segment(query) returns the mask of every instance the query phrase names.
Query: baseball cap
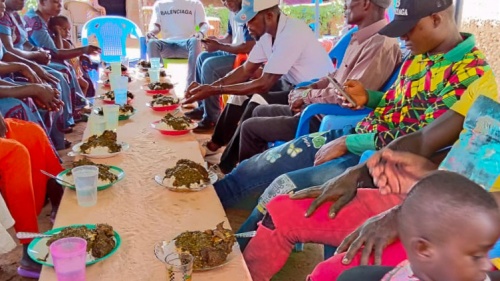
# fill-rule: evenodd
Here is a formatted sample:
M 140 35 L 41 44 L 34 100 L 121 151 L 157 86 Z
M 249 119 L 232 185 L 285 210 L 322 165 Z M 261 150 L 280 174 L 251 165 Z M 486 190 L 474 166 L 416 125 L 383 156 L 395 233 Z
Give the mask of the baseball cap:
M 235 17 L 235 20 L 240 23 L 245 24 L 253 18 L 259 12 L 266 9 L 279 5 L 280 0 L 242 0 L 242 7 Z
M 417 24 L 419 20 L 432 14 L 445 10 L 453 4 L 453 0 L 396 0 L 395 7 L 395 15 L 394 20 L 379 31 L 379 34 L 391 37 L 401 37 L 407 33 Z

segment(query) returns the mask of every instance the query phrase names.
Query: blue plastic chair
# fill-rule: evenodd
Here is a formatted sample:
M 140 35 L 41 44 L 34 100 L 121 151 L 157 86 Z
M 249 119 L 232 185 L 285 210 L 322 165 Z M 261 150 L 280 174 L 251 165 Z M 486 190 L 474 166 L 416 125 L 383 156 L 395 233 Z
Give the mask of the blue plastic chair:
M 351 29 L 336 43 L 332 49 L 329 54 L 329 56 L 334 63 L 337 68 L 340 66 L 343 60 L 345 54 L 348 47 L 353 34 L 357 31 L 358 31 L 358 27 L 356 26 Z
M 102 50 L 101 56 L 101 60 L 108 63 L 111 62 L 120 62 L 122 56 L 126 56 L 126 42 L 128 37 L 132 36 L 140 41 L 140 59 L 146 59 L 146 40 L 138 26 L 133 22 L 126 18 L 117 16 L 104 16 L 92 19 L 83 26 L 81 34 L 82 38 L 82 45 L 88 45 L 88 37 L 91 35 L 95 35 L 99 45 Z

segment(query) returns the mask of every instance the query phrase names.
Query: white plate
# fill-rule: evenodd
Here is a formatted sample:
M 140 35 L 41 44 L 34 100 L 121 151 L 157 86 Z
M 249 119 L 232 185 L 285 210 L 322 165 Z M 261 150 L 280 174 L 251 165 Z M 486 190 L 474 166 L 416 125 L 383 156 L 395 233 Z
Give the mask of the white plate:
M 164 262 L 166 257 L 170 254 L 174 253 L 178 253 L 177 252 L 175 245 L 175 240 L 171 240 L 173 241 L 161 241 L 155 244 L 154 249 L 154 251 L 156 258 L 162 262 Z M 219 265 L 211 267 L 208 267 L 200 269 L 196 269 L 193 271 L 205 271 L 215 269 L 223 266 L 227 264 L 237 256 L 236 252 L 238 251 L 239 247 L 238 243 L 236 242 L 235 242 L 231 252 L 227 257 L 226 261 L 223 263 Z
M 80 148 L 80 147 L 83 143 L 84 142 L 80 142 L 73 146 L 72 150 L 73 151 L 68 153 L 68 156 L 72 156 L 72 157 L 80 155 L 85 156 L 91 158 L 99 159 L 103 159 L 113 157 L 129 149 L 129 144 L 128 144 L 124 142 L 117 142 L 122 145 L 122 147 L 121 151 L 113 153 L 99 154 L 87 154 L 81 153 Z
M 200 184 L 199 187 L 195 188 L 189 188 L 179 187 L 169 186 L 163 183 L 164 176 L 158 175 L 157 174 L 154 178 L 155 182 L 161 186 L 167 188 L 172 191 L 181 192 L 195 192 L 200 191 L 204 189 L 209 185 L 215 183 L 213 182 L 212 181 L 212 177 L 211 179 L 209 175 L 210 180 L 211 181 L 203 184 Z

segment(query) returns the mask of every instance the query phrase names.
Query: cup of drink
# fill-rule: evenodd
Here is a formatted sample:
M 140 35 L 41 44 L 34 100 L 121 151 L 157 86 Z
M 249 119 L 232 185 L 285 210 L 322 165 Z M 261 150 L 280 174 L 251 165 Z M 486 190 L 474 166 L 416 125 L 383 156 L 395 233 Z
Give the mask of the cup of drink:
M 171 281 L 192 281 L 193 263 L 194 259 L 192 255 L 188 253 L 171 253 L 165 257 L 165 263 L 167 270 L 167 279 Z
M 111 73 L 109 76 L 109 78 L 111 90 L 114 90 L 120 87 L 121 86 L 120 84 L 122 80 L 121 79 L 122 75 L 121 74 Z
M 104 116 L 106 119 L 106 130 L 110 130 L 114 131 L 118 128 L 119 114 L 119 110 L 120 106 L 116 104 L 112 105 L 104 105 L 103 108 L 103 112 Z
M 70 237 L 68 238 L 64 238 L 57 240 L 50 245 L 49 249 L 53 262 L 57 278 L 58 281 L 86 281 L 86 268 L 87 246 L 87 242 L 85 239 L 74 237 Z
M 129 67 L 129 58 L 126 56 L 121 56 L 121 64 L 125 66 L 127 69 L 128 71 Z
M 152 68 L 148 70 L 150 79 L 150 83 L 154 83 L 159 82 L 160 76 L 160 69 L 154 69 Z
M 97 202 L 97 187 L 98 175 L 99 171 L 97 166 L 89 165 L 84 165 L 72 169 L 72 173 L 74 178 L 78 204 L 84 207 L 89 207 L 95 205 Z
M 91 117 L 90 124 L 90 134 L 93 135 L 102 135 L 102 134 L 106 129 L 106 119 L 102 116 L 98 115 L 94 115 Z
M 159 69 L 161 67 L 160 62 L 161 62 L 161 58 L 150 58 L 151 69 Z
M 127 103 L 128 82 L 128 77 L 126 76 L 121 76 L 116 78 L 119 82 L 113 86 L 115 86 L 113 90 L 115 95 L 115 104 L 124 105 Z
M 112 62 L 110 63 L 111 69 L 111 74 L 117 74 L 121 75 L 122 71 L 121 70 L 121 62 Z

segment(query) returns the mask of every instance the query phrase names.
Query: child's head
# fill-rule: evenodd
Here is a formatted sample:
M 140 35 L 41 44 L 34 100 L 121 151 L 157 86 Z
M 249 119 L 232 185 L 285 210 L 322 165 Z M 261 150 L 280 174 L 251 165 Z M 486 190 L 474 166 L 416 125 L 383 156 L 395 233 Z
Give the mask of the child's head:
M 438 171 L 419 181 L 408 195 L 402 206 L 398 219 L 400 237 L 406 250 L 413 271 L 421 280 L 474 281 L 483 281 L 486 277 L 485 273 L 492 268 L 488 256 L 488 252 L 500 237 L 500 213 L 497 203 L 491 195 L 477 184 L 458 174 L 442 171 Z
M 57 26 L 58 27 L 60 28 L 61 34 L 60 34 L 62 38 L 69 39 L 71 30 L 71 25 L 67 17 L 60 15 L 59 16 L 51 17 L 48 23 L 48 27 L 50 31 L 55 32 Z

